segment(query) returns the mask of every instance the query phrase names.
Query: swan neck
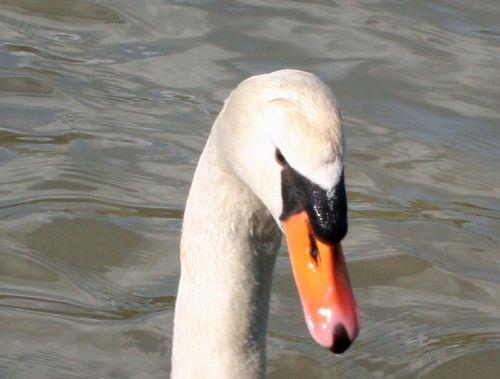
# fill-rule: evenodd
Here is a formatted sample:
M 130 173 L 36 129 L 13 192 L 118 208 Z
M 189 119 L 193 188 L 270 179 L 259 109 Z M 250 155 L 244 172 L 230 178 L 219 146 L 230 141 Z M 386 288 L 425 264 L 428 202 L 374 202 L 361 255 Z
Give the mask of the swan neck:
M 264 377 L 265 365 L 265 341 L 272 276 L 276 254 L 280 244 L 281 234 L 274 220 L 262 203 L 250 189 L 228 169 L 224 159 L 218 156 L 216 136 L 212 133 L 199 161 L 186 206 L 181 242 L 181 276 L 175 310 L 172 362 L 172 378 L 202 378 L 206 377 L 229 378 L 249 378 Z

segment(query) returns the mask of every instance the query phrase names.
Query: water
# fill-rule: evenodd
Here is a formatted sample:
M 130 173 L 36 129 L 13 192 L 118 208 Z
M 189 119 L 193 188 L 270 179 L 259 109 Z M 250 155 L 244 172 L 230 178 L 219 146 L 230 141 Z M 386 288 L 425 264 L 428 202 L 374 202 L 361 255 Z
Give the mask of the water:
M 285 250 L 279 255 L 275 275 L 268 340 L 268 373 L 270 378 L 495 378 L 500 370 L 500 211 L 500 100 L 500 9 L 497 1 L 274 1 L 177 1 L 0 0 L 0 378 L 163 378 L 168 376 L 173 311 L 178 277 L 178 243 L 183 209 L 192 174 L 211 124 L 229 90 L 247 76 L 290 66 L 314 72 L 335 90 L 342 109 L 348 137 L 347 181 L 350 204 L 350 232 L 344 244 L 353 283 L 362 310 L 363 328 L 357 342 L 346 354 L 335 357 L 315 344 L 306 331 Z

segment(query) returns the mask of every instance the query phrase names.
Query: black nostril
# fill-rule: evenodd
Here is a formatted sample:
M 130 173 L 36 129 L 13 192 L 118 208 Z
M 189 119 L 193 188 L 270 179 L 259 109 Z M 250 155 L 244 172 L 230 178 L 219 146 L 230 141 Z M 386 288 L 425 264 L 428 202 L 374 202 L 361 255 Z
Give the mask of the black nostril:
M 318 264 L 318 260 L 319 254 L 317 245 L 316 241 L 311 232 L 312 231 L 309 231 L 309 235 L 310 249 L 309 253 L 314 260 L 316 264 Z
M 340 354 L 347 350 L 351 344 L 351 339 L 350 339 L 346 329 L 341 323 L 335 325 L 333 333 L 333 345 L 330 350 L 336 354 Z

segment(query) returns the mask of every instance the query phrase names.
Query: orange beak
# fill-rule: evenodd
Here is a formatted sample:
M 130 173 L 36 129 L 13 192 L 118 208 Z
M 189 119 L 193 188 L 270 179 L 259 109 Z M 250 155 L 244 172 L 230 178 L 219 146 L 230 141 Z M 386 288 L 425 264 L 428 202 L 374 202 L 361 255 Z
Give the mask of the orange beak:
M 284 229 L 288 246 L 294 276 L 303 308 L 306 323 L 311 334 L 318 343 L 336 353 L 343 353 L 357 337 L 360 327 L 360 318 L 357 304 L 350 283 L 340 242 L 336 244 L 325 243 L 315 237 L 311 229 L 309 218 L 304 210 L 286 217 L 283 221 Z

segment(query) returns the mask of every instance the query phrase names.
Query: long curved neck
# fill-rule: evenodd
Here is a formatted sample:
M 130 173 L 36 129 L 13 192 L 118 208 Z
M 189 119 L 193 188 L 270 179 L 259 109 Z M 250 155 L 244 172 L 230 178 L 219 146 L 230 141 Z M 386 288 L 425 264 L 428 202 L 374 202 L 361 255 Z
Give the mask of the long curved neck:
M 281 234 L 273 219 L 258 198 L 236 177 L 225 167 L 224 160 L 218 157 L 215 132 L 211 134 L 201 157 L 194 177 L 185 212 L 181 243 L 181 276 L 175 310 L 172 362 L 172 378 L 255 378 L 264 376 L 265 362 L 265 339 L 273 268 Z

